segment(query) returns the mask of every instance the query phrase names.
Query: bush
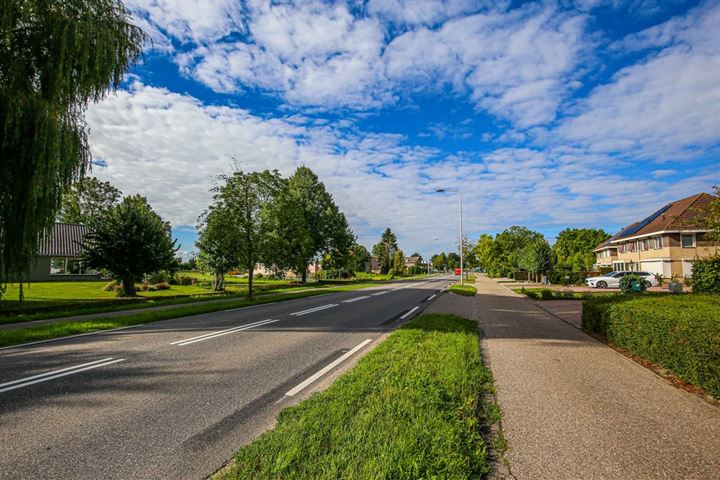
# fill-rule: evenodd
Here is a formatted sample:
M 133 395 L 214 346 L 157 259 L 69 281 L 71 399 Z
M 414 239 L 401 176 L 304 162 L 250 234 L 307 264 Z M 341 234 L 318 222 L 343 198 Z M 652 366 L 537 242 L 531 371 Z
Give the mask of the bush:
M 171 286 L 169 283 L 165 282 L 159 282 L 161 283 L 156 283 L 154 286 L 156 290 L 167 290 L 171 288 Z
M 550 300 L 554 299 L 554 292 L 548 289 L 542 289 L 540 293 L 540 298 L 543 300 Z
M 121 287 L 120 283 L 116 280 L 113 280 L 109 282 L 102 288 L 102 291 L 111 292 L 117 292 L 117 290 Z
M 538 294 L 536 292 L 529 290 L 525 292 L 525 295 L 529 298 L 534 299 L 538 299 L 540 298 Z
M 691 276 L 684 276 L 684 284 L 688 287 L 693 287 L 694 283 L 693 277 Z
M 193 277 L 185 275 L 180 275 L 177 277 L 177 281 L 179 285 L 186 286 L 195 285 L 198 281 L 197 277 Z
M 635 284 L 639 286 L 640 291 L 645 291 L 649 283 L 640 276 L 636 274 L 630 274 L 622 277 L 620 281 L 620 288 L 623 293 L 631 293 L 635 292 L 633 285 Z
M 699 292 L 720 294 L 720 254 L 709 258 L 695 261 L 693 268 L 693 292 Z
M 254 277 L 255 279 L 260 280 L 264 278 L 264 275 L 261 273 L 257 273 L 259 274 L 255 274 Z
M 173 276 L 170 272 L 164 270 L 162 271 L 155 272 L 146 276 L 146 281 L 150 284 L 167 283 L 172 280 Z
M 698 294 L 676 295 L 652 294 L 640 296 L 613 295 L 590 298 L 583 303 L 582 322 L 585 329 L 600 333 L 613 343 L 634 354 L 654 362 L 671 371 L 683 380 L 701 387 L 716 398 L 720 398 L 720 296 Z

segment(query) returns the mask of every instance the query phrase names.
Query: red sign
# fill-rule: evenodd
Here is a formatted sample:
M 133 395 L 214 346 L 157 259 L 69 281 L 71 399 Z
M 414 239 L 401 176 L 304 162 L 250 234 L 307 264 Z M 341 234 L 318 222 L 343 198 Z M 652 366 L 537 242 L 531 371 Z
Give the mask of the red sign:
M 460 268 L 456 268 L 455 271 L 455 275 L 457 275 L 457 276 L 461 275 L 461 270 Z

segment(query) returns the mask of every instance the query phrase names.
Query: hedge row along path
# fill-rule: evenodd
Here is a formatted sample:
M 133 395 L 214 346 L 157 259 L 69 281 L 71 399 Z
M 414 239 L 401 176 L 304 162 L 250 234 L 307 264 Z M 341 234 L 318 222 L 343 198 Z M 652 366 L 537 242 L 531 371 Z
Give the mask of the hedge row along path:
M 506 455 L 514 478 L 544 478 L 563 479 L 592 478 L 636 479 L 663 478 L 714 478 L 720 470 L 720 408 L 676 387 L 572 326 L 551 315 L 528 300 L 482 275 L 476 281 L 478 313 L 486 358 L 493 373 L 502 417 L 503 432 L 509 447 Z

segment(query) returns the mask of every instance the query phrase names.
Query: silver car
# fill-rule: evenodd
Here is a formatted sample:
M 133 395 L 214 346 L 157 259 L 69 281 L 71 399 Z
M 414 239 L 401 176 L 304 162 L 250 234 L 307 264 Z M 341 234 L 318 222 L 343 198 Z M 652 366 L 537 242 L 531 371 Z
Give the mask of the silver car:
M 585 285 L 595 288 L 619 288 L 621 278 L 627 275 L 635 274 L 641 276 L 645 281 L 647 286 L 657 286 L 658 284 L 653 273 L 642 271 L 613 271 L 601 276 L 590 277 L 585 280 Z

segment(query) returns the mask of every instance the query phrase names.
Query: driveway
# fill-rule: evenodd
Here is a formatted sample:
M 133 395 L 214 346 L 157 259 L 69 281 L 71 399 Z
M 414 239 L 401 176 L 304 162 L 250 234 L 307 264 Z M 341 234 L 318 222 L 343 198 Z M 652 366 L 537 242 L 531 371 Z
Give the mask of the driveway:
M 672 385 L 572 326 L 551 315 L 525 298 L 515 294 L 483 276 L 479 276 L 476 285 L 478 289 L 477 302 L 485 356 L 494 374 L 498 400 L 502 413 L 502 428 L 509 445 L 507 456 L 513 477 L 521 479 L 699 479 L 719 478 L 720 473 L 720 409 Z

